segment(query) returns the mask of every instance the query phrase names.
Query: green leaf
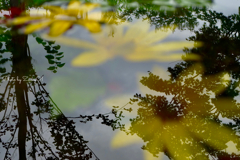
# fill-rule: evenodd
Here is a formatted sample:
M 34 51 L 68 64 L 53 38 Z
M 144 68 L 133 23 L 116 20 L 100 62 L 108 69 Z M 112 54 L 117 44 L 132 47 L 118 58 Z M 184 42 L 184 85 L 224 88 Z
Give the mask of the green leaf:
M 6 72 L 6 68 L 4 68 L 0 67 L 0 73 L 5 73 Z
M 58 51 L 56 50 L 51 50 L 47 51 L 47 53 L 52 53 L 50 54 L 58 53 Z
M 48 44 L 51 45 L 55 43 L 55 41 L 48 41 Z
M 59 60 L 65 56 L 60 56 L 62 57 L 56 57 L 57 60 Z
M 64 52 L 61 52 L 56 54 L 57 56 L 61 56 Z
M 53 66 L 48 67 L 50 68 L 46 68 L 49 70 L 53 70 L 57 67 Z
M 55 46 L 52 47 L 57 50 L 58 50 L 62 47 L 59 45 Z
M 45 57 L 48 59 L 54 59 L 54 56 L 52 55 L 46 55 Z
M 48 63 L 50 64 L 54 64 L 56 62 L 50 59 L 48 59 Z
M 36 37 L 36 41 L 40 44 L 42 44 L 43 41 L 44 40 L 38 37 Z
M 9 60 L 8 58 L 4 58 L 0 60 L 0 64 L 3 64 Z
M 43 48 L 47 51 L 50 51 L 51 49 L 51 47 L 50 46 L 46 46 Z
M 60 64 L 57 64 L 57 66 L 61 68 L 62 67 L 66 64 L 64 63 Z

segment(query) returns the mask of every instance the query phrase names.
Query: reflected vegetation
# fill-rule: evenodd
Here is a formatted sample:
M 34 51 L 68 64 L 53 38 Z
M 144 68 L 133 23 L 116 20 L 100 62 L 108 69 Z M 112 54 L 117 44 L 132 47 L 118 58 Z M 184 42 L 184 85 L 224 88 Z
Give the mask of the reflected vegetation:
M 1 80 L 3 91 L 0 95 L 0 109 L 1 113 L 0 130 L 1 153 L 5 159 L 44 159 L 51 160 L 60 159 L 79 160 L 100 159 L 88 146 L 82 135 L 78 133 L 74 119 L 83 124 L 96 119 L 101 119 L 101 125 L 106 125 L 120 132 L 125 132 L 128 136 L 136 134 L 144 143 L 142 149 L 152 153 L 145 158 L 151 160 L 162 152 L 170 159 L 182 160 L 189 159 L 240 159 L 238 152 L 231 151 L 227 153 L 229 142 L 233 143 L 238 151 L 240 147 L 239 134 L 240 130 L 239 75 L 239 59 L 240 54 L 239 45 L 240 18 L 238 14 L 227 16 L 207 8 L 212 1 L 198 1 L 178 0 L 169 2 L 160 0 L 148 1 L 103 1 L 106 3 L 99 3 L 92 1 L 84 2 L 76 1 L 53 3 L 46 3 L 42 6 L 38 7 L 42 1 L 23 3 L 11 0 L 10 3 L 2 2 L 1 7 L 2 11 L 9 11 L 9 15 L 5 15 L 1 20 L 0 50 Z M 139 64 L 142 61 L 169 62 L 182 59 L 182 61 L 167 69 L 170 74 L 168 79 L 150 71 L 148 75 L 141 78 L 140 83 L 154 91 L 146 95 L 136 94 L 123 106 L 116 105 L 107 113 L 100 113 L 75 117 L 67 116 L 60 110 L 45 87 L 42 76 L 37 75 L 33 65 L 28 39 L 28 34 L 33 33 L 37 43 L 43 46 L 47 54 L 45 56 L 49 64 L 46 69 L 55 73 L 66 65 L 61 61 L 65 53 L 61 52 L 59 43 L 88 50 L 83 52 L 71 62 L 74 67 L 90 67 L 103 65 L 106 61 L 119 56 Z M 69 101 L 65 102 L 66 92 L 53 93 L 63 100 L 62 105 L 74 107 L 80 103 L 89 104 L 105 90 L 97 85 L 89 88 L 94 94 L 93 98 L 81 100 L 78 96 L 84 97 L 84 95 L 74 95 L 74 88 L 79 87 L 73 83 L 67 90 L 73 90 Z M 76 39 L 63 35 L 75 25 L 80 25 L 90 33 L 96 43 L 80 39 Z M 161 42 L 171 33 L 178 30 L 187 30 L 194 31 L 194 36 L 189 37 L 186 41 L 173 41 Z M 55 82 L 59 81 L 61 85 L 53 84 L 60 88 L 72 78 L 82 80 L 87 77 L 83 73 L 69 78 L 54 77 Z M 123 142 L 130 140 L 122 136 L 112 138 L 116 147 L 123 147 Z M 129 118 L 126 112 L 134 111 L 136 115 Z M 24 11 L 32 7 L 43 9 L 42 11 L 30 10 Z M 200 21 L 206 22 L 196 30 Z M 184 55 L 178 52 L 184 50 Z M 89 77 L 97 79 L 94 75 Z M 151 30 L 151 24 L 155 29 Z M 159 72 L 164 72 L 160 68 Z
M 87 145 L 87 143 L 80 134 L 76 131 L 73 120 L 67 119 L 51 98 L 45 88 L 46 83 L 43 83 L 43 77 L 37 75 L 31 62 L 32 59 L 30 49 L 27 40 L 29 35 L 22 35 L 16 34 L 19 26 L 15 26 L 10 29 L 5 27 L 1 27 L 2 32 L 1 37 L 1 59 L 0 61 L 3 67 L 1 67 L 1 80 L 2 84 L 1 88 L 5 88 L 1 95 L 0 101 L 1 112 L 0 131 L 1 153 L 2 159 L 13 159 L 16 155 L 16 151 L 18 149 L 17 158 L 22 160 L 43 158 L 48 160 L 65 159 L 87 160 L 93 158 L 98 159 L 98 158 Z M 63 67 L 64 63 L 59 62 L 63 56 L 63 53 L 58 51 L 61 46 L 53 44 L 56 42 L 43 40 L 39 37 L 36 37 L 36 41 L 44 46 L 47 53 L 46 57 L 51 66 L 47 69 L 56 73 L 58 67 Z M 49 127 L 51 140 L 45 138 L 47 134 L 44 130 L 45 127 Z M 6 67 L 9 64 L 6 62 L 12 62 L 10 69 Z M 15 17 L 14 13 L 10 11 L 10 17 Z M 31 102 L 30 97 L 35 97 Z M 4 58 L 7 54 L 9 58 Z
M 152 90 L 165 94 L 165 96 L 148 94 L 144 95 L 136 94 L 130 103 L 138 103 L 137 117 L 129 119 L 131 124 L 128 130 L 122 129 L 128 134 L 139 136 L 144 142 L 142 149 L 149 151 L 152 155 L 157 156 L 161 151 L 171 159 L 236 159 L 240 158 L 236 153 L 232 152 L 231 153 L 225 152 L 228 148 L 227 143 L 232 141 L 236 146 L 239 151 L 239 116 L 240 110 L 239 103 L 236 98 L 239 94 L 238 85 L 239 87 L 239 75 L 238 71 L 239 61 L 239 47 L 237 47 L 239 42 L 239 15 L 224 16 L 222 13 L 203 9 L 198 11 L 196 17 L 207 22 L 197 31 L 195 31 L 195 36 L 189 37 L 188 41 L 199 41 L 205 44 L 203 46 L 190 49 L 184 48 L 186 55 L 194 53 L 200 55 L 202 59 L 201 61 L 187 61 L 176 64 L 174 67 L 169 67 L 168 71 L 171 75 L 169 80 L 164 80 L 160 77 L 150 72 L 148 77 L 143 77 L 140 82 L 145 86 Z M 119 141 L 114 139 L 116 145 L 121 144 L 119 136 Z M 221 26 L 216 25 L 220 20 Z M 146 158 L 151 160 L 151 157 Z

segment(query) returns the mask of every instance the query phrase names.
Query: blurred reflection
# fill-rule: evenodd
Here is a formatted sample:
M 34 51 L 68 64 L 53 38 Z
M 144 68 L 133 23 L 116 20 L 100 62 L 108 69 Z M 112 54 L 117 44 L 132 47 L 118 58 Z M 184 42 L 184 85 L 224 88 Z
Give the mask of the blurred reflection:
M 38 10 L 34 9 L 30 10 L 30 13 L 25 13 L 18 17 L 11 20 L 7 20 L 7 25 L 25 25 L 21 32 L 26 33 L 24 34 L 29 34 L 47 27 L 51 27 L 48 34 L 50 36 L 58 36 L 64 33 L 69 29 L 75 24 L 81 25 L 93 33 L 101 31 L 101 23 L 111 23 L 116 22 L 116 19 L 109 19 L 109 16 L 111 16 L 115 13 L 111 12 L 104 12 L 94 11 L 101 5 L 97 3 L 83 3 L 79 1 L 70 1 L 65 10 L 63 7 L 54 5 L 43 5 L 42 10 Z
M 159 93 L 142 95 L 137 93 L 131 101 L 138 104 L 137 111 L 138 115 L 134 118 L 130 119 L 131 123 L 129 130 L 122 128 L 126 133 L 139 136 L 146 144 L 141 148 L 148 151 L 156 156 L 162 151 L 171 159 L 239 159 L 240 142 L 239 139 L 239 123 L 240 103 L 237 101 L 239 94 L 239 15 L 224 16 L 223 14 L 208 10 L 201 10 L 198 15 L 199 19 L 205 20 L 207 22 L 199 31 L 195 31 L 196 35 L 189 38 L 190 41 L 199 41 L 203 42 L 203 46 L 190 49 L 185 48 L 186 55 L 196 54 L 201 57 L 201 61 L 187 61 L 179 63 L 172 68 L 167 68 L 171 75 L 170 80 L 165 80 L 161 77 L 150 72 L 148 77 L 143 77 L 140 82 L 145 86 Z M 114 139 L 117 147 L 125 143 L 118 136 L 118 140 Z M 230 150 L 229 143 L 237 148 Z M 216 23 L 221 22 L 221 27 Z M 152 159 L 148 155 L 147 159 Z
M 0 69 L 2 86 L 1 87 L 5 89 L 0 95 L 0 113 L 2 117 L 0 123 L 0 142 L 2 146 L 1 152 L 3 159 L 13 159 L 15 155 L 15 151 L 18 149 L 18 159 L 22 160 L 31 159 L 37 159 L 41 158 L 49 160 L 57 159 L 86 160 L 93 158 L 98 159 L 96 156 L 86 144 L 87 143 L 79 133 L 75 129 L 74 123 L 72 120 L 68 120 L 53 101 L 44 87 L 46 84 L 42 83 L 43 77 L 37 76 L 31 62 L 31 53 L 27 42 L 28 36 L 15 34 L 19 26 L 15 26 L 11 29 L 3 27 L 1 29 L 4 35 L 1 35 L 1 48 L 0 53 L 2 53 L 0 61 L 2 68 Z M 44 43 L 42 39 L 37 37 L 37 41 L 43 45 L 48 53 L 55 54 L 59 54 L 57 50 L 61 47 L 58 46 L 50 46 L 56 42 L 46 41 Z M 49 55 L 45 57 L 48 59 L 50 65 L 56 64 L 55 68 L 64 66 L 61 62 L 57 63 L 52 63 L 53 59 Z M 13 7 L 18 7 L 20 5 L 14 1 L 12 3 Z M 50 133 L 46 132 L 46 128 L 50 128 Z M 14 17 L 18 15 L 11 14 L 10 16 Z M 7 67 L 10 62 L 11 68 Z M 34 101 L 30 102 L 33 97 Z M 24 7 L 20 9 L 24 11 Z M 9 68 L 10 72 L 6 72 Z M 46 139 L 51 136 L 52 138 Z M 58 58 L 59 61 L 62 58 Z
M 72 66 L 86 67 L 99 65 L 105 62 L 110 59 L 121 56 L 127 60 L 136 62 L 147 61 L 164 61 L 180 60 L 182 56 L 178 51 L 184 47 L 201 46 L 201 42 L 195 42 L 195 43 L 184 41 L 180 41 L 164 42 L 160 43 L 158 42 L 164 40 L 167 36 L 171 34 L 175 27 L 174 26 L 170 26 L 163 28 L 157 32 L 155 30 L 151 30 L 149 25 L 147 21 L 140 21 L 140 20 L 135 23 L 125 23 L 117 26 L 105 27 L 102 32 L 92 35 L 95 42 L 93 43 L 87 41 L 76 39 L 70 38 L 65 36 L 61 36 L 54 38 L 52 38 L 46 35 L 42 37 L 50 40 L 54 40 L 59 43 L 65 44 L 70 46 L 87 49 L 87 51 L 83 52 L 72 61 Z M 185 60 L 198 60 L 201 58 L 197 55 L 191 54 L 184 57 Z
M 226 143 L 231 141 L 237 144 L 239 143 L 239 138 L 236 134 L 236 124 L 227 124 L 223 122 L 220 116 L 215 113 L 228 106 L 221 106 L 226 104 L 212 104 L 212 103 L 217 95 L 224 93 L 230 84 L 229 76 L 226 74 L 218 74 L 209 76 L 205 76 L 203 70 L 203 65 L 197 64 L 180 73 L 176 80 L 164 80 L 150 72 L 148 77 L 143 77 L 141 83 L 151 89 L 161 93 L 165 93 L 165 96 L 146 94 L 146 96 L 140 96 L 142 95 L 137 93 L 131 101 L 133 103 L 137 101 L 138 106 L 137 117 L 130 119 L 131 125 L 127 133 L 139 135 L 138 136 L 147 144 L 143 146 L 143 150 L 147 150 L 155 156 L 162 151 L 171 159 L 209 159 L 209 156 L 220 158 L 227 155 L 224 151 L 227 147 Z M 239 103 L 235 102 L 231 104 L 231 114 L 234 115 L 234 119 L 239 118 Z

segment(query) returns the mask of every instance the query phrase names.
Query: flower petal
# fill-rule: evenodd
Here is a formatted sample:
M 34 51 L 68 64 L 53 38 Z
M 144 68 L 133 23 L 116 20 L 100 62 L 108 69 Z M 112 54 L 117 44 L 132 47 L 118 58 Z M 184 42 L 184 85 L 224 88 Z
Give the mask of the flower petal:
M 74 66 L 95 66 L 100 64 L 106 61 L 111 58 L 112 58 L 111 55 L 105 53 L 93 52 L 87 52 L 80 54 L 80 55 L 73 59 L 72 64 Z
M 95 3 L 89 3 L 81 4 L 81 2 L 77 1 L 73 1 L 71 2 L 70 2 L 67 8 L 67 13 L 70 15 L 77 16 L 79 12 L 80 13 L 83 14 L 88 12 L 99 6 L 99 4 Z
M 26 17 L 18 17 L 8 22 L 10 24 L 14 25 L 18 25 L 26 23 L 33 20 L 38 20 L 44 18 L 42 17 L 35 16 L 37 17 L 24 16 Z
M 49 34 L 51 36 L 58 36 L 62 34 L 67 30 L 68 30 L 73 23 L 72 21 L 56 21 L 52 23 Z
M 114 136 L 112 139 L 111 143 L 111 147 L 115 148 L 119 148 L 122 147 L 136 143 L 142 142 L 141 138 L 136 135 L 129 135 L 131 134 L 127 135 L 125 132 L 121 131 L 118 131 Z
M 89 20 L 80 20 L 76 22 L 76 23 L 81 25 L 85 27 L 91 32 L 95 33 L 96 32 L 100 32 L 101 30 L 101 26 L 98 22 Z
M 27 34 L 29 34 L 37 30 L 43 29 L 44 28 L 48 26 L 53 22 L 51 21 L 44 21 L 42 22 L 30 24 L 24 29 L 24 33 Z
M 51 37 L 45 34 L 42 34 L 41 37 L 48 40 L 52 40 L 57 42 L 58 43 L 64 44 L 70 46 L 80 48 L 92 49 L 99 50 L 99 46 L 97 46 L 93 43 L 88 42 L 77 39 L 65 37 L 66 36 L 52 37 Z
M 183 47 L 193 47 L 194 45 L 194 43 L 192 42 L 184 41 L 180 41 L 178 42 L 168 42 L 155 45 L 149 48 L 149 51 L 166 52 L 175 51 L 177 50 L 181 50 L 185 48 Z
M 159 156 L 158 154 L 159 157 L 155 157 L 150 153 L 147 151 L 145 151 L 143 150 L 144 155 L 145 159 L 146 160 L 162 160 L 164 155 L 165 154 L 161 152 Z
M 160 30 L 154 30 L 146 34 L 146 36 L 142 38 L 144 39 L 140 40 L 145 43 L 144 44 L 150 45 L 154 43 L 158 42 L 164 39 L 172 33 L 172 29 L 170 29 L 174 27 L 165 27 L 164 29 Z
M 53 14 L 61 14 L 65 13 L 64 9 L 60 8 L 62 7 L 56 6 L 43 6 L 44 9 L 48 10 Z
M 198 159 L 204 160 L 208 160 L 208 158 L 204 153 L 202 154 L 198 154 L 201 153 L 203 151 L 203 147 L 196 141 L 194 139 L 191 134 L 187 131 L 185 127 L 178 122 L 168 122 L 165 127 L 167 129 L 163 132 L 164 136 L 164 139 L 166 147 L 172 157 L 177 160 L 188 159 L 188 157 L 194 156 L 198 155 Z
M 185 119 L 185 123 L 188 124 L 187 126 L 192 133 L 197 137 L 203 140 L 204 140 L 205 143 L 209 143 L 208 144 L 216 149 L 221 150 L 225 149 L 226 145 L 227 142 L 232 141 L 234 142 L 239 139 L 238 138 L 233 131 L 228 128 L 215 123 L 210 121 L 206 121 L 205 119 L 193 118 L 191 119 Z

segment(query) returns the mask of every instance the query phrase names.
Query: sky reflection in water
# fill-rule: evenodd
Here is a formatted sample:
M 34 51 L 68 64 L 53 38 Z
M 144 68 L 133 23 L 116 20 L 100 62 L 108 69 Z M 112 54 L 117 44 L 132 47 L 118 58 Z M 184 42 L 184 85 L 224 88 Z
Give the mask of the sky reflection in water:
M 20 14 L 24 9 L 13 0 L 8 4 L 2 3 L 1 35 L 0 40 L 1 44 L 0 71 L 2 76 L 1 97 L 1 155 L 6 159 L 55 159 L 99 159 L 103 160 L 142 159 L 148 160 L 163 159 L 238 159 L 239 149 L 239 84 L 239 60 L 240 56 L 239 45 L 240 18 L 238 12 L 240 4 L 217 1 L 210 6 L 210 1 L 192 1 L 197 7 L 189 7 L 191 1 L 179 1 L 168 3 L 159 0 L 148 2 L 116 2 L 86 3 L 77 1 L 67 2 L 52 2 L 43 4 L 43 8 L 39 7 L 38 14 Z M 29 2 L 25 4 L 25 9 L 40 5 L 41 1 L 33 3 Z M 7 10 L 11 10 L 8 15 Z

